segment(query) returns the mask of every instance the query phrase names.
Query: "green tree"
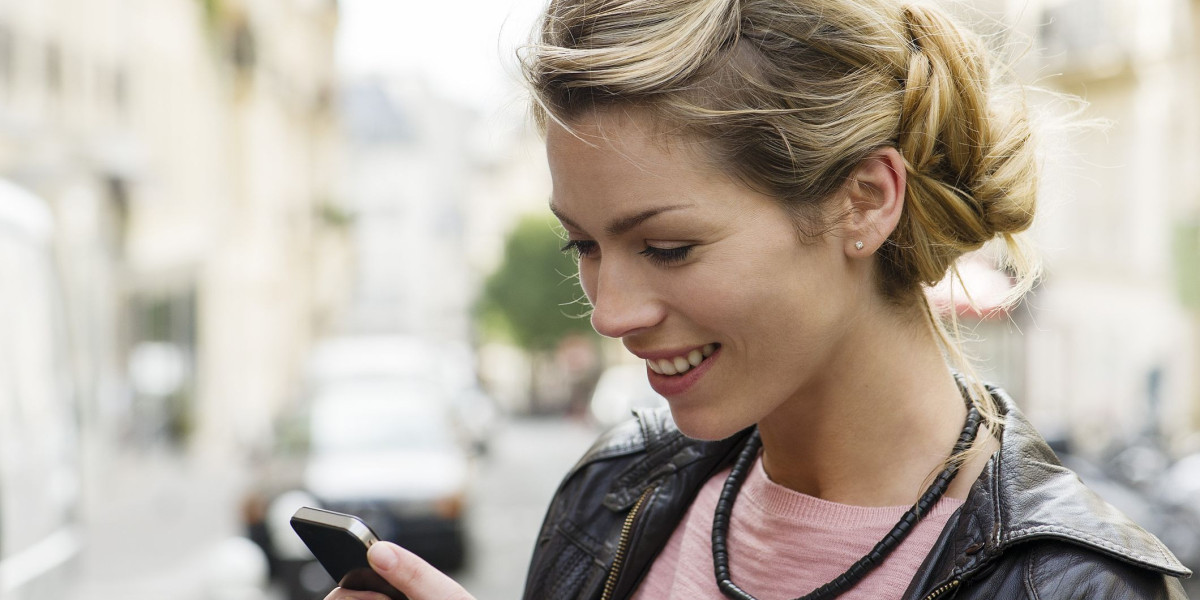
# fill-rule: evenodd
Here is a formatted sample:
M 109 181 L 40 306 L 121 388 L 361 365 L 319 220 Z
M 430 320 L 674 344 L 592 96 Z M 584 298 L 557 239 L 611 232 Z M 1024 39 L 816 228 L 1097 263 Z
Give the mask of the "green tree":
M 528 215 L 521 220 L 507 238 L 502 265 L 486 280 L 477 309 L 477 316 L 484 334 L 505 337 L 534 356 L 552 351 L 568 335 L 592 332 L 587 315 L 588 308 L 576 276 L 577 268 L 573 257 L 558 250 L 563 242 L 551 218 L 543 215 Z

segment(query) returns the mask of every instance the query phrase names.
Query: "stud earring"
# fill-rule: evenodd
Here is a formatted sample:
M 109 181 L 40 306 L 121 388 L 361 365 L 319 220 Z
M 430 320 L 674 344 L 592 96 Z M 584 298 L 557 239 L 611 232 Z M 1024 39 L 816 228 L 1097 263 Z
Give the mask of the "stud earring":
M 861 241 L 856 241 L 855 244 L 855 248 L 858 250 L 862 250 L 864 247 L 864 243 Z

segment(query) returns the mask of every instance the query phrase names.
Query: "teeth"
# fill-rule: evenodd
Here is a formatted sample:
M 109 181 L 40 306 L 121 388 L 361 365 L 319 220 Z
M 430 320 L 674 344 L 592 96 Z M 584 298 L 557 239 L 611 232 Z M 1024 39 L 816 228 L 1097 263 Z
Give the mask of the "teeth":
M 681 356 L 670 359 L 646 360 L 648 367 L 654 372 L 661 375 L 675 375 L 685 373 L 700 364 L 706 358 L 712 355 L 716 349 L 716 344 L 707 344 L 701 348 L 693 350 L 685 356 Z

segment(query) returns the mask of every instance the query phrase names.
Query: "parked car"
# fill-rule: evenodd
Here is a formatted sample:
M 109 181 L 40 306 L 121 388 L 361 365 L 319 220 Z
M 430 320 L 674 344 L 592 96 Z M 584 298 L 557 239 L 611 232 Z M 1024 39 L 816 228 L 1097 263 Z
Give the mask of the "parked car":
M 464 523 L 464 504 L 471 473 L 470 457 L 453 424 L 441 388 L 421 379 L 365 377 L 342 379 L 314 390 L 301 413 L 281 429 L 279 451 L 263 464 L 262 475 L 245 512 L 249 534 L 266 552 L 273 576 L 293 600 L 321 599 L 334 585 L 291 530 L 287 520 L 299 506 L 310 505 L 359 516 L 382 538 L 401 544 L 444 571 L 460 569 L 468 556 Z
M 421 379 L 441 388 L 441 395 L 456 425 L 474 450 L 483 453 L 500 420 L 500 412 L 493 398 L 483 391 L 476 375 L 474 354 L 467 344 L 433 341 L 413 336 L 381 334 L 361 334 L 335 337 L 324 340 L 314 348 L 307 366 L 307 384 L 313 388 L 333 384 L 339 381 L 369 378 Z
M 52 252 L 53 220 L 43 200 L 6 181 L 0 180 L 0 597 L 9 600 L 46 600 L 66 598 L 82 544 L 78 521 L 80 501 L 80 467 L 78 457 L 78 434 L 62 297 Z

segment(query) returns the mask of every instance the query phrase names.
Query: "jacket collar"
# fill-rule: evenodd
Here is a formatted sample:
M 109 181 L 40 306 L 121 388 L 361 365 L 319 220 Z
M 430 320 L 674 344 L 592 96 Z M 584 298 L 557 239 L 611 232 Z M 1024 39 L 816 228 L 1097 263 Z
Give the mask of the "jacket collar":
M 732 461 L 755 427 L 750 427 L 726 439 L 717 441 L 702 441 L 688 438 L 678 431 L 668 407 L 649 409 L 634 409 L 635 420 L 623 426 L 627 430 L 618 436 L 628 441 L 618 444 L 608 441 L 596 446 L 608 449 L 617 448 L 623 453 L 642 452 L 644 457 L 629 466 L 614 479 L 603 501 L 610 510 L 623 511 L 632 506 L 647 487 L 665 476 L 683 471 L 704 473 L 703 479 L 688 478 L 692 485 L 684 496 L 688 503 L 707 477 Z M 593 451 L 580 462 L 595 460 L 597 452 Z M 639 430 L 635 433 L 630 430 L 634 427 Z
M 1022 414 L 1004 390 L 988 386 L 1004 421 L 1000 448 L 973 486 L 957 521 L 952 539 L 962 540 L 956 563 L 959 571 L 970 571 L 1014 546 L 1034 539 L 1055 539 L 1086 547 L 1129 563 L 1174 576 L 1187 576 L 1191 574 L 1156 537 L 1147 532 L 1084 485 L 1076 475 L 1061 464 L 1053 452 Z
M 930 569 L 922 568 L 915 583 L 919 588 L 981 569 L 1016 545 L 1038 539 L 1054 539 L 1085 547 L 1120 560 L 1172 576 L 1185 577 L 1191 574 L 1164 544 L 1086 487 L 1073 472 L 1063 466 L 1004 389 L 988 386 L 1002 419 L 1001 446 L 973 485 L 962 508 L 951 520 L 926 562 Z M 639 430 L 622 432 L 623 443 L 598 444 L 604 454 L 648 453 L 615 479 L 603 502 L 611 510 L 627 510 L 650 482 L 693 464 L 708 475 L 730 462 L 753 428 L 716 443 L 688 440 L 676 429 L 667 409 L 650 411 L 637 411 L 639 418 L 625 427 Z M 703 484 L 704 476 L 692 481 L 692 488 Z

